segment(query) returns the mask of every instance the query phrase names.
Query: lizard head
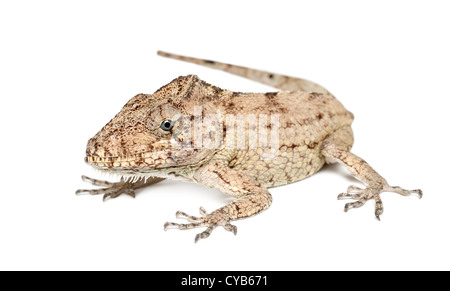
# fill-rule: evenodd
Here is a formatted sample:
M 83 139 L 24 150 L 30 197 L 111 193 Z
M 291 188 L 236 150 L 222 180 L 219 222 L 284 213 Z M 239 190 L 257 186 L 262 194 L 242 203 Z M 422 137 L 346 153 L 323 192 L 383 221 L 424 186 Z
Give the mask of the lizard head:
M 85 161 L 95 168 L 121 175 L 134 174 L 152 174 L 173 172 L 177 174 L 177 169 L 193 168 L 212 155 L 214 149 L 201 148 L 192 146 L 192 135 L 194 131 L 194 115 L 195 105 L 202 105 L 203 113 L 214 106 L 209 106 L 205 100 L 207 96 L 211 101 L 211 94 L 217 94 L 218 88 L 207 84 L 194 75 L 184 76 L 180 77 L 158 90 L 153 94 L 139 94 L 127 102 L 120 112 L 93 137 L 88 141 Z

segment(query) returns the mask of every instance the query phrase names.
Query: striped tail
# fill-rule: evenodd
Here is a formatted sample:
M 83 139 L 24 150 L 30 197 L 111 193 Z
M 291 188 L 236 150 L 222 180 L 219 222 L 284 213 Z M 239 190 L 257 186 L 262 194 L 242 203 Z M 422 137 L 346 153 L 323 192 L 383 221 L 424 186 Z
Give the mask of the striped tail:
M 161 51 L 157 51 L 157 55 L 165 57 L 175 59 L 223 71 L 249 79 L 261 83 L 265 84 L 284 91 L 299 91 L 323 93 L 329 93 L 325 88 L 313 82 L 303 79 L 258 70 L 235 65 L 218 62 L 214 61 L 195 58 L 173 54 Z

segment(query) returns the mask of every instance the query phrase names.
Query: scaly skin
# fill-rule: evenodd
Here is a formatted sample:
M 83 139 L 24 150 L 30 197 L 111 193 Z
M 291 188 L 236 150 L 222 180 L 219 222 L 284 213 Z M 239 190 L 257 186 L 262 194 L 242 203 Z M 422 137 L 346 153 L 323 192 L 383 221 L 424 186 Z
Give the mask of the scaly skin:
M 77 193 L 104 194 L 104 198 L 114 198 L 123 193 L 134 196 L 134 189 L 141 188 L 167 178 L 199 183 L 237 198 L 233 202 L 210 213 L 200 207 L 200 218 L 178 211 L 176 217 L 188 219 L 188 224 L 167 222 L 163 228 L 191 229 L 198 227 L 208 227 L 205 231 L 197 235 L 195 241 L 208 237 L 214 228 L 221 226 L 236 234 L 237 228 L 230 222 L 253 216 L 265 210 L 271 205 L 272 197 L 267 188 L 296 182 L 314 174 L 326 163 L 340 163 L 355 177 L 366 185 L 365 190 L 352 185 L 338 199 L 353 199 L 357 201 L 345 204 L 345 210 L 360 207 L 369 199 L 375 199 L 375 215 L 378 220 L 383 211 L 380 193 L 393 192 L 406 196 L 416 194 L 421 197 L 421 190 L 405 190 L 399 187 L 393 187 L 363 160 L 350 152 L 353 142 L 353 134 L 350 127 L 353 120 L 353 114 L 346 110 L 341 103 L 324 88 L 307 80 L 211 61 L 158 52 L 162 56 L 190 62 L 222 70 L 282 89 L 278 92 L 260 93 L 245 93 L 228 91 L 206 83 L 194 75 L 179 77 L 152 94 L 140 94 L 132 98 L 115 117 L 87 143 L 86 162 L 99 170 L 117 174 L 123 178 L 118 184 L 83 177 L 88 181 L 107 188 L 94 190 L 78 190 Z M 277 147 L 269 147 L 262 137 L 275 142 L 275 136 L 270 136 L 271 132 L 277 133 Z M 165 121 L 173 122 L 173 129 L 162 128 Z M 197 144 L 195 138 L 200 131 L 203 141 Z M 246 119 L 240 131 L 237 125 L 242 118 Z M 249 133 L 253 131 L 259 134 L 258 139 Z M 223 141 L 211 146 L 205 146 L 218 141 Z M 208 116 L 215 116 L 216 119 L 208 120 Z M 261 123 L 251 123 L 256 120 Z

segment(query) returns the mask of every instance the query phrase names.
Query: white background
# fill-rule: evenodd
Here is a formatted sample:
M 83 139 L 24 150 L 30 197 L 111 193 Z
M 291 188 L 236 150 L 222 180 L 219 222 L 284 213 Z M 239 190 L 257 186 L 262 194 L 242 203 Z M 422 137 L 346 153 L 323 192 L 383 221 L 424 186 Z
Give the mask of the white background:
M 1 177 L 0 198 L 0 270 L 14 270 L 421 270 L 450 269 L 450 192 L 448 187 L 449 137 L 450 18 L 448 1 L 228 1 L 219 4 L 215 1 L 90 1 L 1 1 L 0 8 Z M 253 218 L 235 222 L 238 227 L 238 236 L 217 228 L 208 239 L 194 245 L 194 236 L 203 229 L 163 232 L 164 221 L 175 221 L 175 211 L 182 210 L 197 216 L 199 205 L 210 211 L 226 204 L 230 200 L 219 192 L 194 184 L 166 181 L 139 192 L 135 200 L 125 195 L 103 203 L 100 196 L 75 195 L 75 189 L 90 187 L 79 179 L 82 174 L 102 178 L 83 162 L 87 140 L 112 118 L 130 98 L 139 93 L 151 93 L 179 75 L 196 74 L 209 83 L 236 91 L 274 91 L 268 87 L 217 71 L 158 57 L 156 50 L 161 50 L 242 65 L 306 78 L 324 85 L 354 114 L 355 152 L 367 161 L 392 184 L 411 189 L 423 188 L 423 200 L 390 193 L 382 194 L 385 210 L 380 223 L 374 219 L 372 200 L 360 209 L 343 212 L 344 203 L 335 197 L 356 181 L 339 167 L 331 165 L 309 179 L 272 190 L 273 204 L 269 210 Z

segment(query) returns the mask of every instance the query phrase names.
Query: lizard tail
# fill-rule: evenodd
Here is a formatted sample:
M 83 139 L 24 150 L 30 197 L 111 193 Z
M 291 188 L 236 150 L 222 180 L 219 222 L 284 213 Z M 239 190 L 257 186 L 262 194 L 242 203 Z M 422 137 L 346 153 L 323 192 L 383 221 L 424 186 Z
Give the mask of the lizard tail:
M 184 56 L 169 53 L 158 50 L 157 55 L 165 57 L 180 60 L 215 69 L 220 70 L 252 80 L 261 83 L 268 85 L 281 90 L 290 91 L 299 91 L 323 93 L 329 93 L 325 88 L 313 82 L 304 79 L 287 76 L 264 71 L 244 67 L 220 62 Z

